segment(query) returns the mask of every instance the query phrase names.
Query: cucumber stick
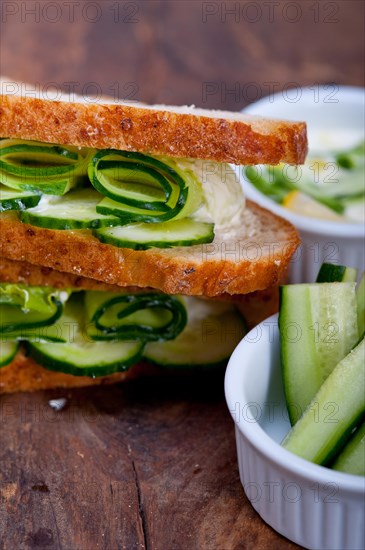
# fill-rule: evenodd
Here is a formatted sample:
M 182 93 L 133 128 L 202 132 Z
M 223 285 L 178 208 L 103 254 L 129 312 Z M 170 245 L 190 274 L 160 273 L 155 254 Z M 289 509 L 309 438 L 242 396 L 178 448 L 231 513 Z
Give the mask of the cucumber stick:
M 336 265 L 327 263 L 323 263 L 319 271 L 316 281 L 317 283 L 330 282 L 356 282 L 357 276 L 357 269 L 340 265 Z
M 279 325 L 281 344 L 281 354 L 284 388 L 290 421 L 295 424 L 324 381 L 339 361 L 349 352 L 359 340 L 356 311 L 356 302 L 355 283 L 314 283 L 282 286 L 280 290 L 280 304 Z
M 364 337 L 365 327 L 365 272 L 364 272 L 356 290 L 357 306 L 358 328 L 360 337 Z
M 0 367 L 2 367 L 8 365 L 12 361 L 16 354 L 19 348 L 19 342 L 13 341 L 0 341 Z
M 361 421 L 365 413 L 365 346 L 364 339 L 340 362 L 324 382 L 304 413 L 286 437 L 282 444 L 286 449 L 303 458 L 315 463 L 325 465 L 332 459 L 350 436 L 353 428 Z
M 341 471 L 355 475 L 365 476 L 365 420 L 357 429 L 343 449 L 333 462 L 331 466 L 333 470 Z

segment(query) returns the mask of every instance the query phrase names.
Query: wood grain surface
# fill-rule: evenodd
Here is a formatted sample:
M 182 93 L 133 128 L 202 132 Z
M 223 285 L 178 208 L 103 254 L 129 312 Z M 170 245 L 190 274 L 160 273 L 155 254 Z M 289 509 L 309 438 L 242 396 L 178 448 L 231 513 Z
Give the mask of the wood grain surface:
M 238 478 L 233 423 L 225 405 L 222 375 L 214 377 L 165 376 L 138 380 L 114 387 L 3 396 L 0 401 L 0 550 L 26 549 L 107 550 L 146 548 L 152 550 L 265 550 L 298 548 L 272 530 L 258 516 L 245 497 Z M 363 39 L 364 35 L 364 2 L 360 0 L 332 1 L 262 2 L 132 1 L 64 2 L 32 1 L 1 1 L 1 72 L 9 78 L 32 82 L 45 94 L 70 88 L 91 98 L 100 92 L 130 99 L 236 110 L 271 90 L 287 92 L 291 87 L 326 83 L 364 85 Z M 67 397 L 67 406 L 58 413 L 47 404 L 52 397 Z

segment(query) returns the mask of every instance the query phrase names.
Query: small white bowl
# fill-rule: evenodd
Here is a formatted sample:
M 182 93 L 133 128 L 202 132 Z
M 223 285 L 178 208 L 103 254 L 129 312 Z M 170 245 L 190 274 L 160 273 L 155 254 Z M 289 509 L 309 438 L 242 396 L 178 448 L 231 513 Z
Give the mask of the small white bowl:
M 228 364 L 225 379 L 225 392 L 227 404 L 234 421 L 240 477 L 246 495 L 255 509 L 268 524 L 281 534 L 305 548 L 326 550 L 363 550 L 365 546 L 364 520 L 365 516 L 365 478 L 335 471 L 309 462 L 285 450 L 280 443 L 290 428 L 282 384 L 280 361 L 279 335 L 276 314 L 264 321 L 245 336 L 235 350 Z
M 316 146 L 319 134 L 325 133 L 329 144 L 335 147 L 335 143 L 331 143 L 331 136 L 340 134 L 343 138 L 337 147 L 351 147 L 364 138 L 365 128 L 365 90 L 361 88 L 331 85 L 323 86 L 315 85 L 308 88 L 299 88 L 278 93 L 262 99 L 244 109 L 245 113 L 277 118 L 306 121 L 308 129 L 309 150 Z M 295 283 L 311 282 L 315 280 L 322 262 L 338 263 L 357 268 L 360 273 L 365 269 L 364 241 L 365 237 L 365 223 L 340 223 L 311 218 L 293 213 L 273 201 L 258 191 L 251 183 L 245 180 L 244 187 L 247 197 L 288 220 L 299 229 L 302 243 L 291 262 L 290 282 Z

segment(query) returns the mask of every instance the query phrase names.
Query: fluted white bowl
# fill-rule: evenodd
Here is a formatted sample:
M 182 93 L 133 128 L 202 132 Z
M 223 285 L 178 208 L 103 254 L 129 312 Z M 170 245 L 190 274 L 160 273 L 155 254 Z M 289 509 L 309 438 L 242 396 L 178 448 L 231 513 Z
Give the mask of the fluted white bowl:
M 363 550 L 365 546 L 365 477 L 350 475 L 311 463 L 287 451 L 280 444 L 290 427 L 283 391 L 280 361 L 280 349 L 277 314 L 264 321 L 245 336 L 233 353 L 228 365 L 225 378 L 225 392 L 227 404 L 235 424 L 238 463 L 241 482 L 246 495 L 255 509 L 268 524 L 281 534 L 305 548 L 327 550 Z
M 300 88 L 277 93 L 257 101 L 243 110 L 247 113 L 275 118 L 306 121 L 308 129 L 309 150 L 319 134 L 325 132 L 330 142 L 332 133 L 343 134 L 344 140 L 342 147 L 351 146 L 364 137 L 365 113 L 365 89 L 345 86 L 328 85 L 320 86 L 316 85 L 308 88 Z M 244 186 L 247 197 L 291 222 L 299 231 L 302 243 L 291 261 L 289 281 L 293 283 L 311 282 L 315 280 L 322 262 L 338 263 L 357 268 L 360 273 L 365 270 L 365 223 L 341 223 L 311 218 L 293 213 L 275 202 L 260 192 L 246 179 Z

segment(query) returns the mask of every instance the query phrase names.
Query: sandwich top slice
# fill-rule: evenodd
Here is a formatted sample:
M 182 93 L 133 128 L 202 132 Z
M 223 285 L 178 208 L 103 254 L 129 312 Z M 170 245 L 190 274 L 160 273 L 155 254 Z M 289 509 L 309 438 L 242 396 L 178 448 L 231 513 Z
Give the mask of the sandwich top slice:
M 0 119 L 0 243 L 2 255 L 13 260 L 21 260 L 123 286 L 153 287 L 166 293 L 215 296 L 225 293 L 247 293 L 273 285 L 281 278 L 298 243 L 298 235 L 291 225 L 244 199 L 239 175 L 226 163 L 247 164 L 288 162 L 303 163 L 307 149 L 305 124 L 271 120 L 218 111 L 123 103 L 88 103 L 81 101 L 53 101 L 22 96 L 4 79 L 2 89 Z
M 217 111 L 108 102 L 94 104 L 63 98 L 60 102 L 21 96 L 6 82 L 1 83 L 9 92 L 1 94 L 0 123 L 0 345 L 0 392 L 85 384 L 120 380 L 152 364 L 177 367 L 189 365 L 203 368 L 224 362 L 250 325 L 272 312 L 278 283 L 284 278 L 290 259 L 299 244 L 298 232 L 287 222 L 245 199 L 241 184 L 241 168 L 234 170 L 230 164 L 303 163 L 307 148 L 305 124 L 264 119 Z M 237 302 L 245 318 L 237 314 Z

